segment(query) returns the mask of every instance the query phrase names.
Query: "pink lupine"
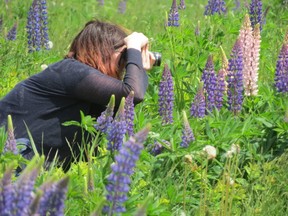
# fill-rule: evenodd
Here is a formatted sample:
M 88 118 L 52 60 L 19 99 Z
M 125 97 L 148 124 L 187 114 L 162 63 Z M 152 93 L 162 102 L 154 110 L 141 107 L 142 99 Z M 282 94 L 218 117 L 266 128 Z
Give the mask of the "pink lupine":
M 226 94 L 228 88 L 228 84 L 226 80 L 226 79 L 228 72 L 228 60 L 224 50 L 223 50 L 222 46 L 220 46 L 221 52 L 221 67 L 219 71 L 218 70 L 218 75 L 220 74 L 222 79 L 224 80 L 224 84 L 225 86 L 223 94 Z
M 244 91 L 245 95 L 249 95 L 250 93 L 251 80 L 251 76 L 253 68 L 251 66 L 251 62 L 253 61 L 251 57 L 251 52 L 253 44 L 253 33 L 250 20 L 248 14 L 246 14 L 244 20 L 244 21 L 240 30 L 239 38 L 241 42 L 242 46 L 243 58 L 243 79 Z

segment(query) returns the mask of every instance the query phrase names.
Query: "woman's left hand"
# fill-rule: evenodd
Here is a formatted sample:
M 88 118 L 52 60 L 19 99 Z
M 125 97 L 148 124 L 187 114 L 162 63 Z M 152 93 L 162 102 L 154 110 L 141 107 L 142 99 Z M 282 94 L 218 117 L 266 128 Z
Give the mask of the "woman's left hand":
M 141 51 L 142 57 L 143 68 L 146 70 L 150 70 L 153 66 L 155 62 L 155 58 L 153 54 L 153 53 L 148 50 L 148 45 L 147 45 L 143 47 Z

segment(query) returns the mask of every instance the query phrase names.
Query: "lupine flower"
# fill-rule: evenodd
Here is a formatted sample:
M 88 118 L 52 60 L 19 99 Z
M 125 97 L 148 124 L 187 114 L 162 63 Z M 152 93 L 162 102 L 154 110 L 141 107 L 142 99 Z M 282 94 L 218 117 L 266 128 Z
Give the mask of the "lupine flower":
M 260 30 L 261 32 L 263 23 L 262 10 L 262 1 L 260 0 L 251 0 L 250 7 L 249 6 L 249 11 L 251 23 L 252 28 L 254 29 L 255 25 L 258 23 L 260 23 Z
M 126 96 L 125 103 L 125 108 L 124 106 L 125 112 L 125 118 L 127 126 L 127 132 L 129 136 L 133 135 L 134 133 L 134 114 L 135 116 L 134 109 L 134 102 L 133 104 L 134 96 L 134 91 L 131 91 L 127 97 Z
M 224 0 L 208 0 L 208 3 L 206 7 L 205 6 L 205 10 L 204 15 L 209 16 L 207 15 L 212 15 L 216 13 L 221 14 L 225 14 L 226 12 L 226 5 Z
M 167 64 L 165 64 L 164 69 L 162 74 L 162 78 L 159 85 L 159 114 L 162 118 L 162 123 L 163 125 L 171 123 L 173 123 L 173 100 L 174 102 L 173 82 L 170 70 Z
M 204 90 L 203 85 L 204 84 L 200 83 L 198 90 L 191 105 L 190 111 L 190 115 L 196 118 L 203 118 L 205 115 L 205 110 L 206 106 Z
M 67 192 L 67 188 L 69 180 L 69 179 L 70 178 L 66 177 L 56 182 L 45 182 L 40 188 L 40 189 L 43 193 L 39 201 L 39 204 L 38 215 L 52 215 L 56 216 L 60 215 L 64 215 L 64 203 L 66 196 Z
M 99 117 L 96 119 L 97 123 L 94 125 L 95 129 L 104 133 L 107 133 L 108 131 L 108 127 L 109 129 L 113 120 L 114 109 L 115 103 L 115 95 L 111 95 L 110 100 L 105 111 L 103 111 Z
M 139 156 L 143 148 L 143 144 L 146 139 L 148 133 L 150 129 L 150 126 L 147 126 L 133 136 L 130 137 L 129 140 L 124 143 L 121 147 L 118 154 L 115 157 L 115 163 L 111 164 L 112 173 L 108 177 L 108 183 L 106 187 L 108 193 L 106 197 L 109 204 L 103 208 L 103 212 L 108 213 L 108 215 L 113 215 L 116 213 L 125 212 L 126 210 L 124 206 L 124 202 L 128 199 L 127 194 L 130 188 L 129 185 L 131 181 L 131 176 L 134 172 L 133 170 L 139 158 Z
M 288 44 L 285 44 L 285 42 L 282 46 L 277 62 L 276 66 L 275 79 L 275 85 L 278 92 L 288 92 Z
M 215 105 L 219 111 L 222 108 L 223 104 L 223 99 L 226 88 L 226 86 L 225 73 L 226 73 L 224 69 L 220 69 L 217 75 L 217 82 L 215 94 Z
M 208 159 L 212 159 L 216 158 L 217 154 L 216 148 L 215 147 L 210 145 L 206 145 L 203 149 L 203 150 L 207 155 Z
M 16 197 L 16 193 L 13 186 L 11 178 L 12 178 L 13 170 L 12 166 L 11 168 L 10 166 L 4 173 L 4 174 L 0 182 L 0 215 L 11 215 L 11 209 L 13 209 L 14 201 Z
M 27 29 L 28 46 L 29 52 L 38 51 L 42 48 L 40 47 L 45 47 L 45 49 L 50 49 L 49 42 L 48 30 L 48 26 L 47 7 L 46 0 L 34 0 L 31 5 L 28 14 L 26 29 Z
M 257 95 L 258 93 L 258 83 L 257 85 L 258 80 L 260 55 L 260 48 L 261 38 L 260 29 L 260 25 L 259 23 L 254 27 L 253 34 L 253 44 L 251 50 L 251 65 L 252 69 L 251 71 L 250 78 L 251 80 L 249 88 L 250 92 L 248 95 Z
M 195 138 L 193 132 L 191 128 L 185 111 L 181 112 L 183 113 L 183 127 L 184 125 L 182 132 L 182 140 L 180 144 L 180 146 L 185 148 L 189 147 L 190 143 L 195 140 Z
M 231 53 L 231 58 L 229 59 L 228 76 L 228 100 L 229 110 L 230 110 L 235 114 L 236 114 L 241 111 L 243 100 L 243 58 L 241 41 L 238 39 L 235 43 Z
M 3 24 L 3 15 L 1 15 L 0 18 L 0 32 L 1 32 Z
M 240 0 L 235 0 L 235 8 L 234 6 L 233 10 L 238 10 L 240 7 Z
M 16 40 L 17 33 L 17 29 L 18 25 L 16 21 L 12 28 L 8 31 L 6 38 L 7 40 L 11 40 L 12 41 Z
M 202 74 L 201 81 L 203 81 L 204 85 L 204 89 L 206 93 L 207 97 L 206 98 L 206 106 L 207 110 L 212 111 L 212 110 L 215 106 L 215 100 L 216 86 L 217 82 L 216 75 L 214 70 L 214 66 L 211 54 L 208 58 L 207 62 Z
M 103 6 L 104 4 L 104 0 L 97 0 L 99 5 L 99 6 Z
M 108 145 L 107 149 L 113 151 L 118 150 L 121 148 L 125 134 L 126 134 L 127 129 L 125 117 L 125 112 L 124 108 L 125 104 L 125 98 L 123 97 L 115 117 L 111 124 L 110 128 L 108 130 L 108 135 L 107 137 L 108 141 Z
M 126 11 L 126 1 L 123 0 L 119 2 L 118 8 L 118 12 L 122 14 L 124 14 Z
M 172 5 L 170 11 L 168 15 L 168 21 L 167 25 L 169 26 L 173 26 L 178 27 L 179 25 L 179 16 L 176 0 L 173 0 Z
M 223 46 L 220 46 L 221 52 L 221 68 L 218 73 L 218 77 L 219 76 L 219 72 L 221 77 L 223 73 L 224 78 L 223 76 L 224 79 L 225 89 L 224 93 L 226 94 L 227 90 L 228 83 L 227 83 L 226 79 L 228 72 L 228 60 L 226 56 L 225 52 L 222 47 Z M 220 71 L 221 69 L 221 73 Z
M 149 144 L 147 147 L 148 152 L 154 156 L 156 156 L 162 153 L 165 148 L 159 141 L 155 140 L 153 144 Z M 169 142 L 165 140 L 160 140 L 168 146 L 170 147 L 171 146 L 170 142 Z
M 252 66 L 254 60 L 252 57 L 253 50 L 252 49 L 254 41 L 252 29 L 248 13 L 247 15 L 246 13 L 245 18 L 243 24 L 240 30 L 239 37 L 239 38 L 241 42 L 243 55 L 243 80 L 244 90 L 245 95 L 251 95 L 251 86 L 256 84 L 251 83 L 255 80 L 252 80 L 252 74 L 255 74 L 253 70 L 255 69 Z
M 180 0 L 180 5 L 179 3 L 178 9 L 183 10 L 186 8 L 186 5 L 184 0 Z
M 194 32 L 195 34 L 195 36 L 199 36 L 200 34 L 200 22 L 198 19 L 197 25 Z
M 14 135 L 14 131 L 12 119 L 11 115 L 8 115 L 7 120 L 7 131 L 8 135 L 4 148 L 4 152 L 11 152 L 15 154 L 15 155 L 18 154 L 18 148 L 17 150 L 16 140 Z

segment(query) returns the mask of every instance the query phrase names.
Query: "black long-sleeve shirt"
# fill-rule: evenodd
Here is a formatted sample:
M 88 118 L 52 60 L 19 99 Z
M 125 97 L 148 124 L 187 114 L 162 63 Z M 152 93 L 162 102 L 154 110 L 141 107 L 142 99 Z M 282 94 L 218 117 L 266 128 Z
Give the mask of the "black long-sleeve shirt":
M 43 71 L 17 84 L 14 89 L 3 98 L 0 102 L 0 126 L 7 125 L 7 115 L 10 114 L 13 121 L 15 138 L 28 138 L 27 131 L 25 125 L 26 124 L 32 136 L 37 148 L 38 152 L 44 153 L 51 161 L 58 150 L 59 161 L 70 160 L 71 152 L 69 145 L 74 149 L 76 144 L 81 142 L 81 132 L 80 128 L 73 126 L 63 126 L 62 123 L 73 120 L 80 122 L 80 110 L 87 115 L 100 116 L 101 112 L 105 110 L 111 96 L 114 93 L 116 101 L 116 108 L 118 107 L 122 97 L 126 97 L 132 89 L 134 92 L 134 103 L 136 104 L 142 101 L 147 88 L 148 82 L 147 75 L 143 68 L 141 55 L 140 51 L 133 49 L 127 49 L 127 57 L 126 72 L 123 80 L 119 80 L 106 75 L 93 68 L 74 59 L 65 59 L 51 65 Z

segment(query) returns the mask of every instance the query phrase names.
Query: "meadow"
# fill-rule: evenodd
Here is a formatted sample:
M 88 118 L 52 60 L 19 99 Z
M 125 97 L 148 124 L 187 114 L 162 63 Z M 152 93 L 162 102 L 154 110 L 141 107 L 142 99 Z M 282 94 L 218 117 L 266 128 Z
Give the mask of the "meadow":
M 237 7 L 234 0 L 226 0 L 227 13 L 204 16 L 207 0 L 185 0 L 186 9 L 178 9 L 179 17 L 179 26 L 167 26 L 167 19 L 173 0 L 126 0 L 126 10 L 120 12 L 118 7 L 120 0 L 104 1 L 103 5 L 94 0 L 79 1 L 75 0 L 56 0 L 47 2 L 49 40 L 54 44 L 50 50 L 41 49 L 35 52 L 28 52 L 26 27 L 29 8 L 32 1 L 9 0 L 0 2 L 0 18 L 2 22 L 0 26 L 0 98 L 5 96 L 17 83 L 42 70 L 43 65 L 49 65 L 62 59 L 68 51 L 71 41 L 88 20 L 94 19 L 107 20 L 118 24 L 132 31 L 142 32 L 149 37 L 151 50 L 162 53 L 162 64 L 148 72 L 149 84 L 144 101 L 135 107 L 134 131 L 137 132 L 148 126 L 149 132 L 143 144 L 143 148 L 134 168 L 128 193 L 128 200 L 124 202 L 126 210 L 118 215 L 231 215 L 288 215 L 288 176 L 287 172 L 288 150 L 288 100 L 287 93 L 277 91 L 275 84 L 275 75 L 277 62 L 283 43 L 288 43 L 288 3 L 284 0 L 263 1 L 263 24 L 261 32 L 260 54 L 258 76 L 258 94 L 250 96 L 244 95 L 240 111 L 232 112 L 226 94 L 223 98 L 223 106 L 219 109 L 210 109 L 201 119 L 191 115 L 191 106 L 199 89 L 207 61 L 211 55 L 216 74 L 223 66 L 223 50 L 228 60 L 234 58 L 231 54 L 245 17 L 249 12 L 250 1 L 239 1 L 241 6 Z M 115 160 L 107 148 L 107 139 L 103 138 L 100 142 L 97 154 L 91 153 L 89 162 L 81 162 L 72 165 L 71 169 L 66 173 L 55 166 L 45 169 L 39 167 L 39 173 L 35 179 L 34 193 L 47 181 L 64 179 L 66 189 L 64 215 L 106 215 L 102 211 L 107 204 L 107 177 L 111 172 L 111 165 Z M 169 69 L 173 83 L 173 98 L 172 121 L 164 125 L 159 111 L 160 97 L 159 93 L 165 67 Z M 8 135 L 2 127 L 0 133 L 0 180 L 11 164 L 14 168 L 21 164 L 27 164 L 30 171 L 35 165 L 35 160 L 30 162 L 17 155 L 2 153 Z M 97 121 L 89 116 L 84 116 L 79 126 L 91 133 L 95 133 L 94 125 Z M 191 127 L 194 138 L 186 147 L 182 146 L 184 125 Z M 7 40 L 6 35 L 17 22 L 17 40 Z M 216 153 L 207 151 L 207 146 L 216 148 Z M 12 182 L 17 181 L 18 177 L 12 176 Z M 117 214 L 110 211 L 109 215 Z M 126 135 L 124 142 L 129 139 Z

